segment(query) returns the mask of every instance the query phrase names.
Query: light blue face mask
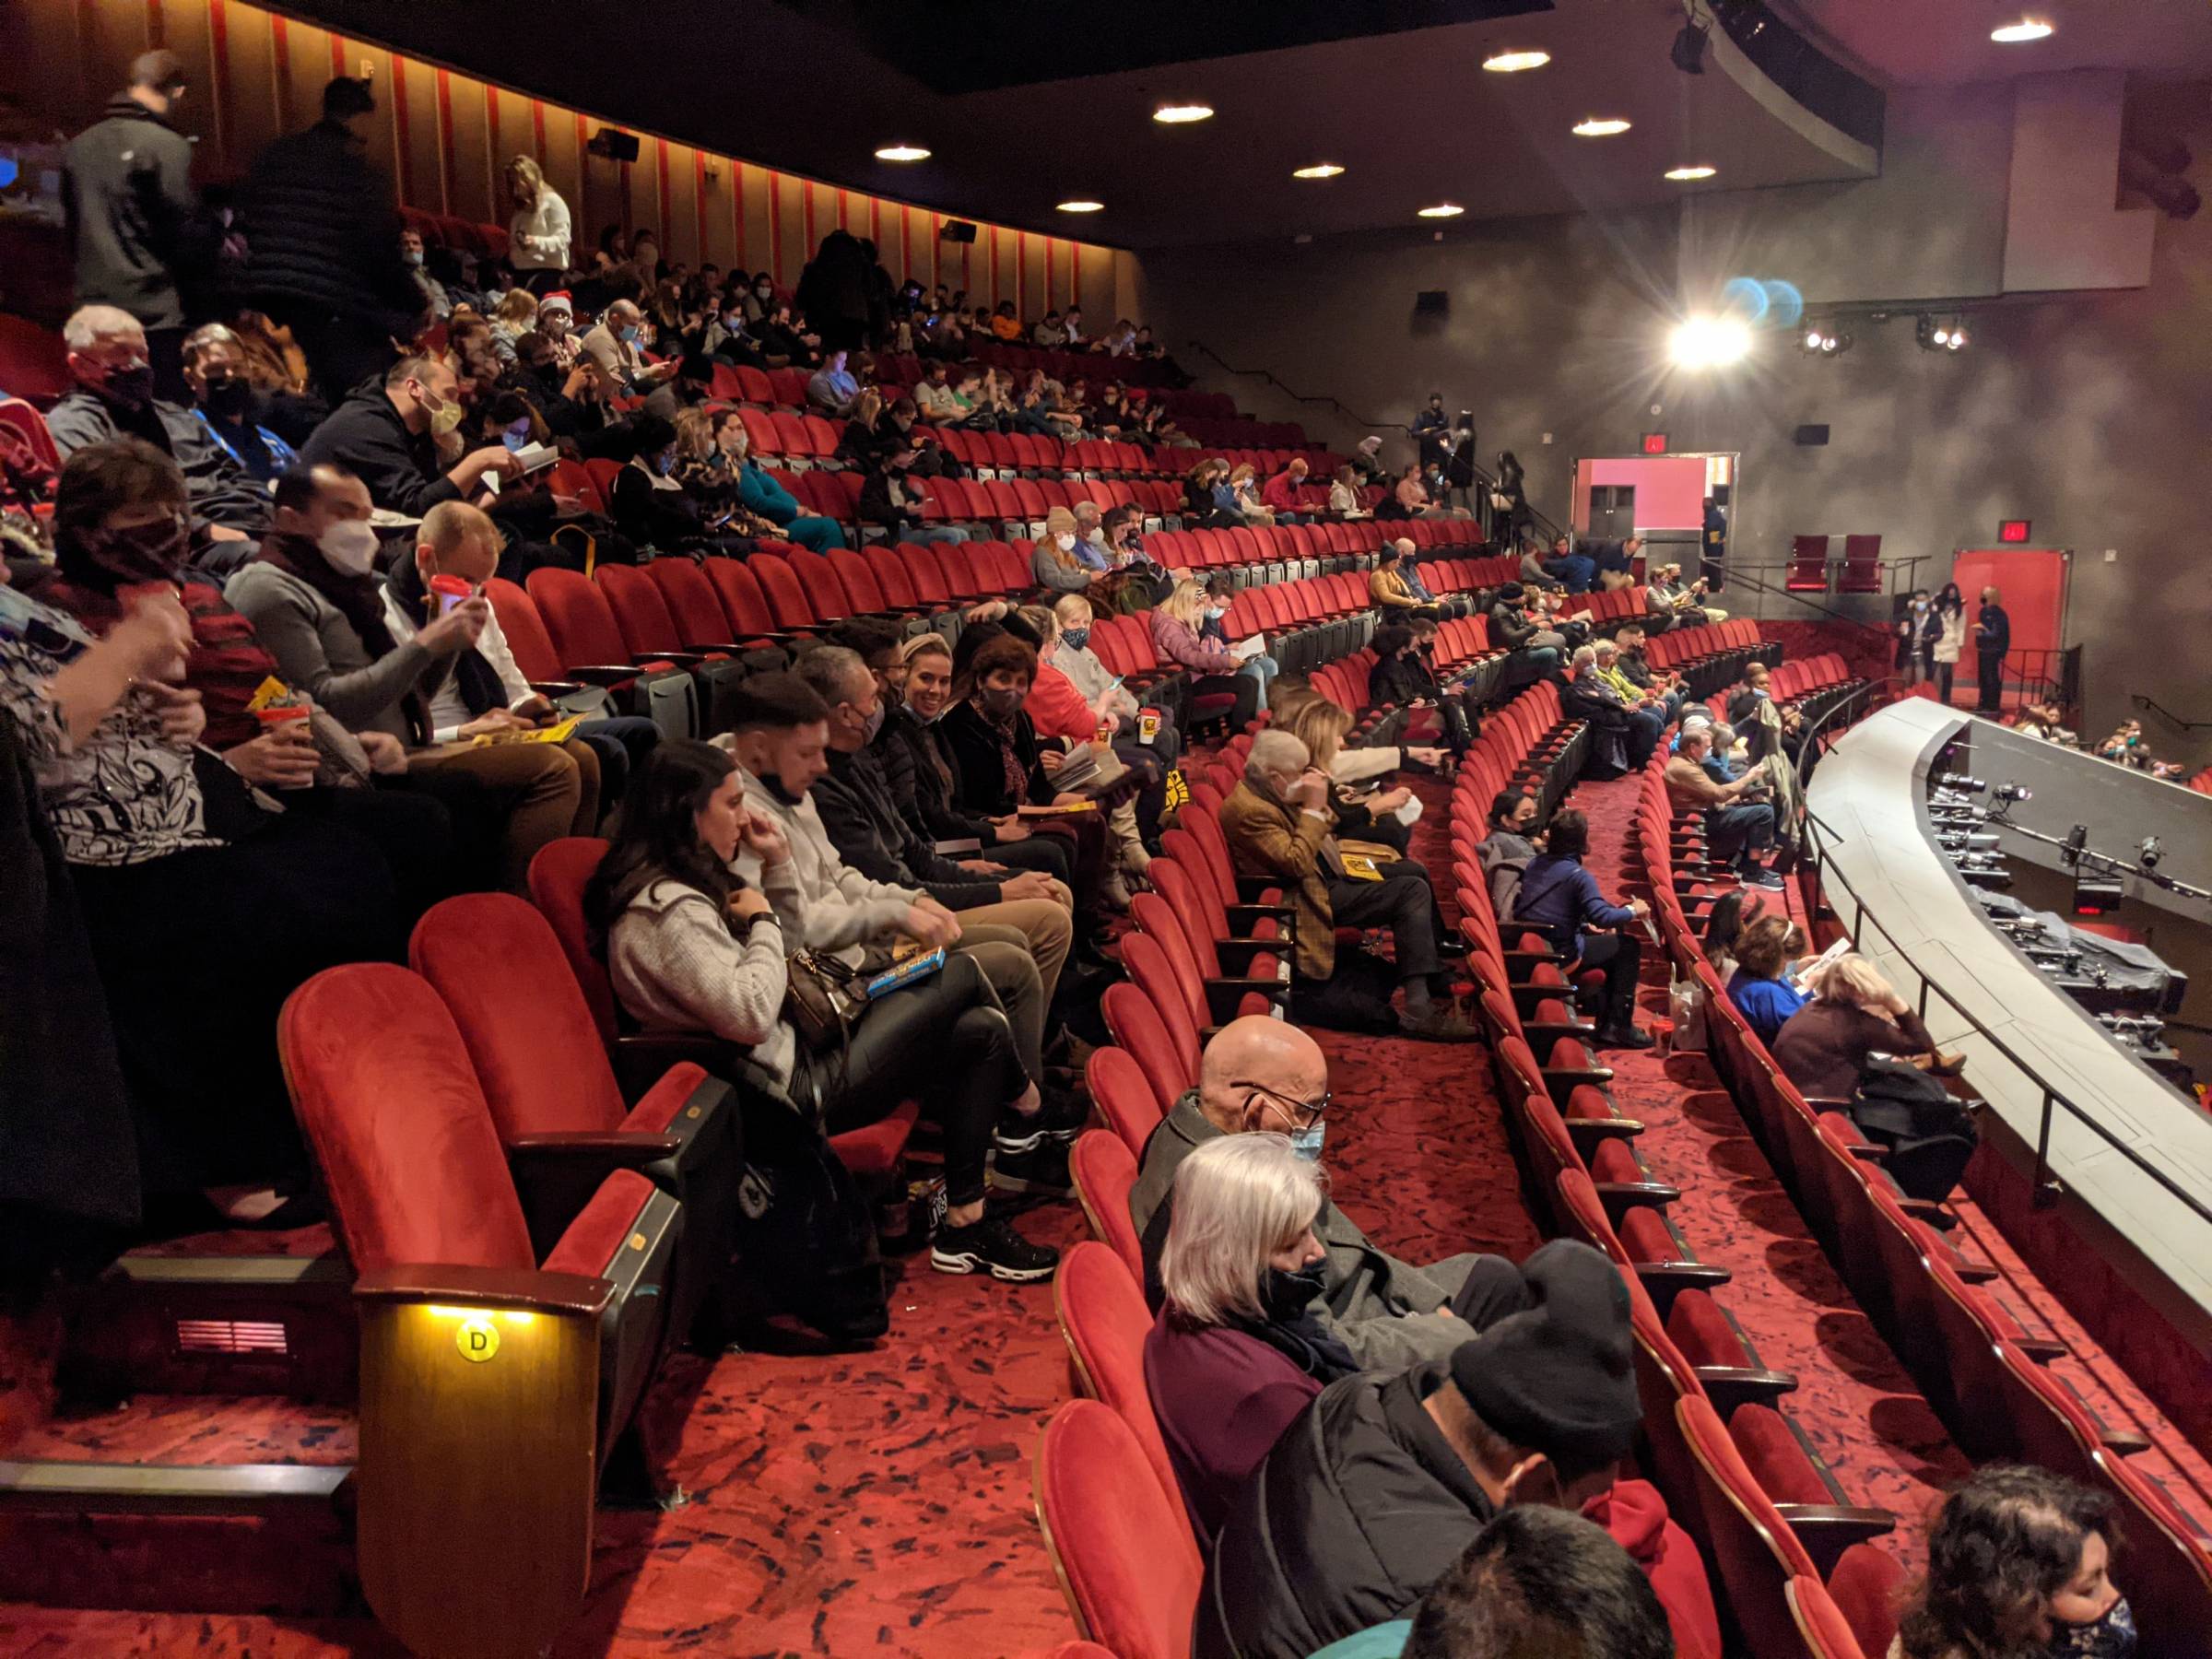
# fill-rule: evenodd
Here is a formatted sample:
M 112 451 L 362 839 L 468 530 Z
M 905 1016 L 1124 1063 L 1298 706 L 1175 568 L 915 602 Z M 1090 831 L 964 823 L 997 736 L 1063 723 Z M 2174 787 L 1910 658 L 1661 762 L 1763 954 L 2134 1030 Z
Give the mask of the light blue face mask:
M 1293 1129 L 1288 1135 L 1294 1156 L 1304 1161 L 1318 1164 L 1321 1159 L 1325 1137 L 1325 1122 L 1314 1124 L 1311 1127 Z
M 640 330 L 637 325 L 624 325 L 618 331 L 619 338 L 626 343 L 633 342 L 639 337 Z

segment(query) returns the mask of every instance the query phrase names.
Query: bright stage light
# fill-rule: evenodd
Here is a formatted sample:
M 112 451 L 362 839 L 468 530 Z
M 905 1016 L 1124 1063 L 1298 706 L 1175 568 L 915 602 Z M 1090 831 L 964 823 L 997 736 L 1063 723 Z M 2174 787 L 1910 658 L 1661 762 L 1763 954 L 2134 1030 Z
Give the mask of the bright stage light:
M 1677 367 L 1693 370 L 1729 366 L 1741 360 L 1751 350 L 1751 330 L 1740 321 L 1724 318 L 1692 317 L 1678 324 L 1669 336 L 1669 359 Z
M 1992 30 L 1990 40 L 1999 43 L 2025 43 L 2047 38 L 2054 32 L 2053 26 L 2046 20 L 2032 17 L 2023 17 L 2017 20 L 2001 26 Z

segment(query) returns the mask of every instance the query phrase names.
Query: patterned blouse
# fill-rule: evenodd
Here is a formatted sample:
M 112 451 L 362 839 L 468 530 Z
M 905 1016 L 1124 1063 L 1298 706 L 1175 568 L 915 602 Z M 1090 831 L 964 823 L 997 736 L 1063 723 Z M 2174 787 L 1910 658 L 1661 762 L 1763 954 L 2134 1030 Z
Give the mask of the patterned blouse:
M 82 743 L 73 744 L 61 709 L 48 692 L 52 677 L 92 643 L 91 637 L 68 615 L 39 604 L 10 588 L 0 587 L 0 712 L 15 725 L 29 756 L 44 807 L 70 864 L 112 866 L 138 865 L 179 852 L 224 844 L 206 828 L 203 797 L 194 770 L 194 752 L 163 740 L 157 710 L 142 696 L 128 696 Z

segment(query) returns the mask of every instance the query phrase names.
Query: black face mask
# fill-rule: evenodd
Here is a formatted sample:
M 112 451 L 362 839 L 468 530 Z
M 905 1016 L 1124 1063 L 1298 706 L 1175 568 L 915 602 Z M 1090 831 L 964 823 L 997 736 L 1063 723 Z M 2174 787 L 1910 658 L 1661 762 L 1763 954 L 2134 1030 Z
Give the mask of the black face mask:
M 1296 1322 L 1324 1288 L 1324 1263 L 1318 1263 L 1293 1273 L 1269 1266 L 1260 1287 L 1260 1300 L 1265 1315 L 1270 1323 L 1286 1324 Z
M 245 418 L 253 408 L 253 390 L 248 382 L 230 375 L 208 378 L 205 382 L 202 398 L 203 406 L 210 415 L 227 421 L 236 421 Z
M 767 773 L 758 780 L 771 795 L 785 806 L 795 808 L 803 803 L 805 796 L 789 792 L 782 783 L 779 776 L 773 773 Z
M 154 394 L 153 374 L 150 366 L 140 366 L 109 371 L 100 383 L 100 393 L 107 400 L 134 409 L 145 407 L 152 402 Z
M 174 582 L 189 553 L 190 533 L 188 521 L 180 513 L 168 520 L 121 529 L 93 528 L 78 533 L 74 541 L 86 561 L 119 586 L 153 582 Z
M 1023 695 L 1020 691 L 1009 688 L 983 688 L 977 692 L 977 700 L 983 711 L 1000 721 L 1010 721 L 1022 706 Z

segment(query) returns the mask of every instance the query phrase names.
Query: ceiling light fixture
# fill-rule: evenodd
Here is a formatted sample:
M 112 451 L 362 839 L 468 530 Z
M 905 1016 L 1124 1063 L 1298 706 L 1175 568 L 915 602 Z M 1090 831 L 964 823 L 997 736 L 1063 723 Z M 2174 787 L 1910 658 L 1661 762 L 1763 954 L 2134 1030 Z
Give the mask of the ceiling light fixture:
M 1666 171 L 1664 176 L 1667 180 L 1677 182 L 1691 182 L 1708 179 L 1716 175 L 1717 168 L 1703 164 L 1694 164 L 1677 167 Z
M 1301 180 L 1322 180 L 1337 177 L 1347 171 L 1343 166 L 1332 163 L 1319 163 L 1294 170 L 1292 177 Z
M 1550 62 L 1550 53 L 1540 50 L 1528 49 L 1497 53 L 1484 59 L 1481 65 L 1485 71 L 1502 74 L 1522 72 L 1540 68 Z
M 1800 341 L 1801 349 L 1807 355 L 1822 358 L 1830 358 L 1848 350 L 1853 343 L 1853 336 L 1847 332 L 1838 333 L 1818 324 L 1808 327 Z
M 1927 313 L 1921 313 L 1916 321 L 1915 342 L 1924 350 L 1954 353 L 1963 349 L 1969 342 L 1969 335 L 1961 318 L 1954 317 L 1947 323 Z
M 1431 218 L 1443 218 L 1456 217 L 1465 212 L 1463 206 L 1448 203 L 1441 203 L 1418 209 L 1418 217 Z
M 2017 20 L 1992 29 L 1990 39 L 1997 43 L 2027 43 L 2050 37 L 2054 31 L 2053 25 L 2041 18 L 2025 15 Z
M 1630 130 L 1632 124 L 1624 119 L 1592 116 L 1573 126 L 1571 131 L 1576 135 L 1590 137 L 1616 135 Z
M 1164 104 L 1158 107 L 1153 113 L 1152 119 L 1157 123 L 1167 124 L 1181 124 L 1200 122 L 1211 118 L 1216 112 L 1211 106 L 1201 103 Z
M 928 148 L 905 143 L 897 143 L 877 148 L 874 153 L 877 159 L 884 161 L 902 163 L 917 162 L 928 159 L 932 153 Z
M 1092 213 L 1101 211 L 1104 206 L 1102 202 L 1088 199 L 1071 199 L 1057 203 L 1057 211 L 1071 213 Z

